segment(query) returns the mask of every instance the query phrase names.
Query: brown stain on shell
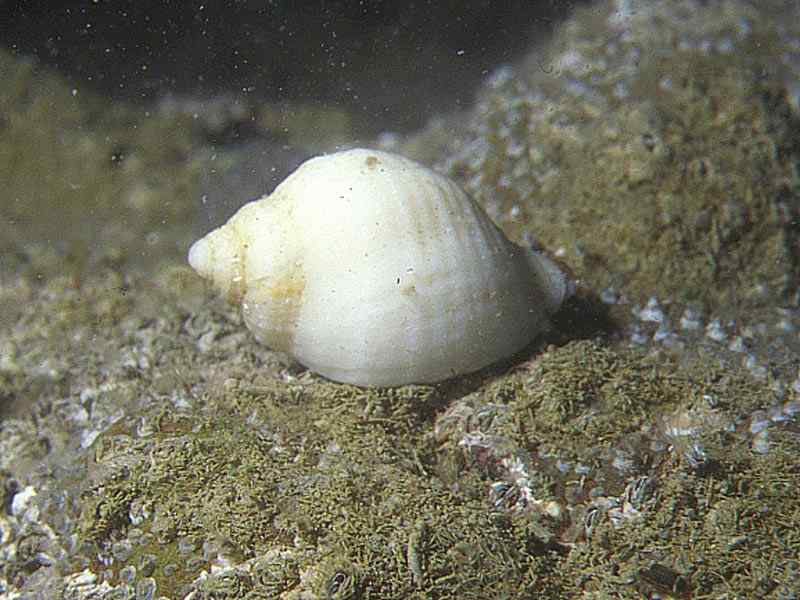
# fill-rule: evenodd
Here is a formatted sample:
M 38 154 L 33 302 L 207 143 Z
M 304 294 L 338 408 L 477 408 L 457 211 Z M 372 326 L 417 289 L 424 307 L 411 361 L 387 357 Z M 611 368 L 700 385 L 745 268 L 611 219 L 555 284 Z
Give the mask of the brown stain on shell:
M 306 286 L 306 278 L 302 263 L 297 262 L 293 268 L 288 269 L 276 278 L 263 278 L 251 284 L 245 304 L 247 313 L 260 315 L 254 325 L 254 330 L 258 332 L 257 336 L 261 342 L 275 350 L 291 353 L 294 347 L 294 341 Z

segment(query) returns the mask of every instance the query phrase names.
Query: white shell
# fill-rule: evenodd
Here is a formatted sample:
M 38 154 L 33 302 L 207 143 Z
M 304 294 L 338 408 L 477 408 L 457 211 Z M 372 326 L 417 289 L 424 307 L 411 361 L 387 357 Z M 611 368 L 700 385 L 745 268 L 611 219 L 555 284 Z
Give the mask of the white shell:
M 243 206 L 227 223 L 196 242 L 189 251 L 189 263 L 201 275 L 209 279 L 234 302 L 241 302 L 245 323 L 258 339 L 272 348 L 289 353 L 307 367 L 331 379 L 366 386 L 387 386 L 438 381 L 479 369 L 521 349 L 547 326 L 548 318 L 572 291 L 572 283 L 549 258 L 511 243 L 475 202 L 450 180 L 404 157 L 372 150 L 356 149 L 308 159 L 270 195 Z

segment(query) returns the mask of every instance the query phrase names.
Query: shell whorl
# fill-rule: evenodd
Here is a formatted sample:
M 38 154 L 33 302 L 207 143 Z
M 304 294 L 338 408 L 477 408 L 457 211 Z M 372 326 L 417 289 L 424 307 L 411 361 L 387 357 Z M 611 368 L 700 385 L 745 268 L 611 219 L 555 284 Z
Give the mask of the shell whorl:
M 189 250 L 188 261 L 191 267 L 204 278 L 210 280 L 231 303 L 239 303 L 244 295 L 246 283 L 242 254 L 244 249 L 237 234 L 235 227 L 220 227 L 194 243 Z

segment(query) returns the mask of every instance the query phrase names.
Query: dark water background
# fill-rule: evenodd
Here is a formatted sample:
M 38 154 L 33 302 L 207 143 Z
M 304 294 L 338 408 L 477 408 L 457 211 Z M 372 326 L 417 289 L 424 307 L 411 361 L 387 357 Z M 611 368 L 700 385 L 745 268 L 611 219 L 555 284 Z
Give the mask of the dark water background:
M 16 52 L 33 56 L 80 84 L 114 97 L 146 102 L 168 94 L 211 96 L 227 92 L 243 93 L 258 101 L 293 101 L 335 103 L 357 112 L 378 130 L 417 128 L 429 114 L 445 112 L 469 102 L 475 87 L 493 65 L 513 60 L 582 2 L 478 1 L 415 2 L 337 1 L 290 2 L 242 0 L 225 2 L 72 2 L 0 2 L 0 43 Z

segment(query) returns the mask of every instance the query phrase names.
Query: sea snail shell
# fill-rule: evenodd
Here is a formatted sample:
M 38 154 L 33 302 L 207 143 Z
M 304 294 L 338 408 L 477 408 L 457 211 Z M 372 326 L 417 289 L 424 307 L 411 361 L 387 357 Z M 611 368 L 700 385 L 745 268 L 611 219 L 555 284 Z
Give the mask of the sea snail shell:
M 456 183 L 402 156 L 372 150 L 356 149 L 313 158 L 304 163 L 268 196 L 244 205 L 229 221 L 192 245 L 188 262 L 202 276 L 211 280 L 230 300 L 241 303 L 245 323 L 260 342 L 291 355 L 312 370 L 334 380 L 365 386 L 384 386 L 434 382 L 482 368 L 523 348 L 547 326 L 548 320 L 574 288 L 568 277 L 547 256 L 511 243 L 483 211 Z

